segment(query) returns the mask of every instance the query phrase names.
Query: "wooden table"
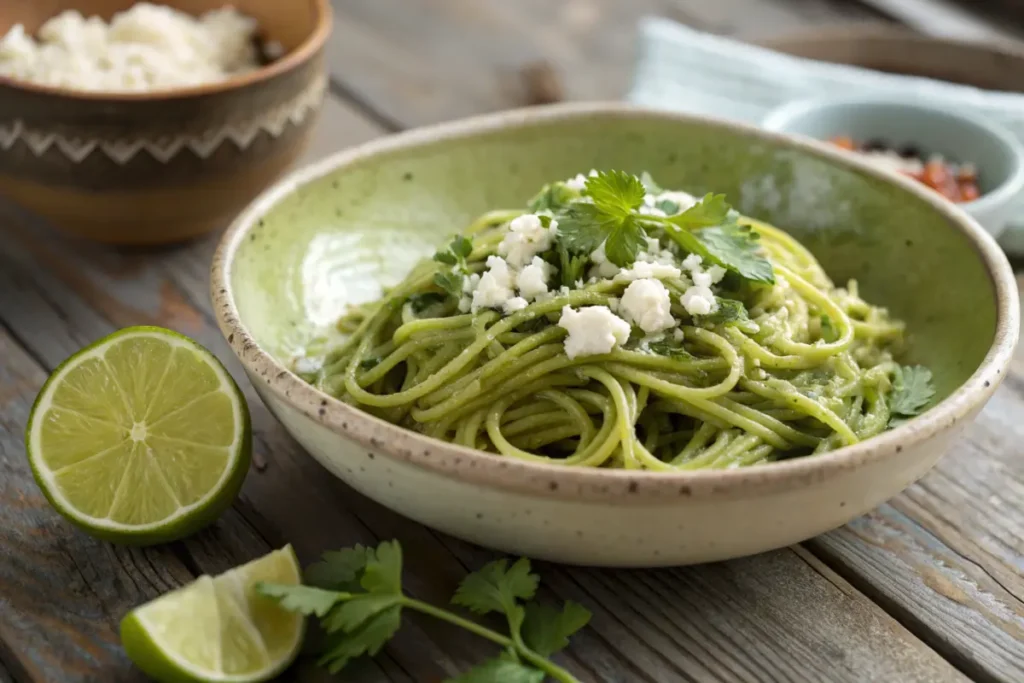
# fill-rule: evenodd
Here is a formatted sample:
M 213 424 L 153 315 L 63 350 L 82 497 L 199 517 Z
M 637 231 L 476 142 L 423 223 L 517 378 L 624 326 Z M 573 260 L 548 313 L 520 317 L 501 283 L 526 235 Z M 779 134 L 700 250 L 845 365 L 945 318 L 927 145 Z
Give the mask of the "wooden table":
M 1024 355 L 1019 353 L 1012 373 L 970 431 L 931 474 L 889 503 L 845 527 L 799 546 L 727 563 L 670 570 L 627 572 L 540 566 L 544 582 L 551 594 L 582 602 L 595 616 L 561 661 L 583 680 L 662 683 L 681 681 L 937 682 L 966 680 L 1024 682 Z M 186 247 L 143 253 L 106 249 L 65 239 L 15 208 L 0 206 L 0 681 L 141 681 L 120 650 L 116 624 L 129 609 L 205 572 L 215 574 L 290 541 L 305 562 L 329 548 L 398 537 L 408 553 L 408 587 L 419 597 L 445 602 L 459 578 L 491 557 L 490 553 L 412 523 L 349 490 L 303 453 L 248 390 L 256 432 L 254 465 L 238 503 L 214 527 L 186 541 L 144 550 L 111 546 L 78 532 L 51 510 L 31 479 L 21 435 L 33 399 L 50 369 L 87 343 L 123 325 L 158 324 L 187 333 L 218 353 L 244 385 L 244 376 L 215 327 L 207 293 L 207 271 L 216 236 Z M 337 3 L 336 32 L 327 52 L 332 71 L 331 93 L 311 157 L 411 126 L 514 106 L 536 95 L 515 76 L 522 66 L 541 60 L 555 67 L 567 98 L 616 98 L 627 88 L 637 17 L 659 13 L 713 31 L 761 38 L 834 21 L 882 19 L 841 0 L 347 0 Z M 346 671 L 345 681 L 439 682 L 490 652 L 478 640 L 430 622 L 413 619 L 378 658 Z M 287 677 L 305 682 L 330 679 L 304 660 Z

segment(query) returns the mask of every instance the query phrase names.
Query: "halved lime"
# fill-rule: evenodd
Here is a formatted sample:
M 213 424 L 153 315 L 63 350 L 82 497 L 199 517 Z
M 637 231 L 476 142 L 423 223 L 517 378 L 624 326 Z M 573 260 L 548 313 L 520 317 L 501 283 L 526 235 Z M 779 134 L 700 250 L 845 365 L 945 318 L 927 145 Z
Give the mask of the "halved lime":
M 251 457 L 251 430 L 246 401 L 227 371 L 213 355 L 187 337 L 157 327 L 135 327 L 119 331 L 78 352 L 59 366 L 43 387 L 34 404 L 25 433 L 28 458 L 38 484 L 53 506 L 68 519 L 96 536 L 118 542 L 146 544 L 180 539 L 211 522 L 232 503 L 242 485 Z
M 122 620 L 120 630 L 122 643 L 130 659 L 145 673 L 161 683 L 252 683 L 268 680 L 281 673 L 296 657 L 303 637 L 305 622 L 301 615 L 283 610 L 276 602 L 257 594 L 255 584 L 262 581 L 289 584 L 299 584 L 302 574 L 291 546 L 286 547 L 216 577 L 202 576 L 192 583 L 158 598 L 132 611 Z

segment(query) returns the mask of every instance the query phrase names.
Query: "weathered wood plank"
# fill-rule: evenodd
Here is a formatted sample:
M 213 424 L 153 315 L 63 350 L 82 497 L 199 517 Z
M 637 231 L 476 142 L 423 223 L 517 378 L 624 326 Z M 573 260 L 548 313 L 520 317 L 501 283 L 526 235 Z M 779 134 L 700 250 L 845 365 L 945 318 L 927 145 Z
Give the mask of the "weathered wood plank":
M 764 669 L 766 677 L 787 675 L 789 664 L 779 668 L 779 660 L 805 661 L 807 625 L 794 621 L 800 605 L 826 602 L 832 613 L 856 616 L 819 636 L 831 653 L 846 647 L 873 655 L 850 664 L 808 659 L 807 667 L 835 666 L 837 681 L 847 680 L 870 665 L 889 672 L 922 672 L 937 681 L 956 680 L 957 674 L 859 595 L 819 579 L 806 560 L 787 550 L 760 558 L 751 570 L 731 570 L 765 575 L 763 584 L 746 583 L 734 588 L 732 578 L 713 567 L 700 569 L 701 581 L 676 579 L 671 573 L 655 573 L 662 593 L 634 594 L 624 589 L 631 575 L 544 568 L 556 595 L 578 599 L 597 611 L 596 627 L 569 651 L 564 663 L 589 681 L 668 680 L 696 680 L 716 670 L 727 680 L 738 672 Z M 0 316 L 46 367 L 52 367 L 79 346 L 117 326 L 147 322 L 176 326 L 217 352 L 240 379 L 240 368 L 212 325 L 205 289 L 210 240 L 184 248 L 146 254 L 119 252 L 64 240 L 17 211 L 6 211 L 4 238 L 10 247 L 0 258 L 0 290 L 14 295 L 0 297 Z M 409 561 L 408 587 L 419 597 L 445 603 L 469 564 L 476 567 L 488 554 L 439 535 L 403 519 L 347 489 L 304 455 L 269 415 L 245 383 L 256 432 L 258 463 L 233 511 L 203 534 L 175 546 L 171 561 L 185 560 L 169 586 L 190 579 L 194 571 L 215 572 L 290 540 L 307 562 L 323 549 L 395 536 L 403 542 Z M 350 680 L 381 681 L 434 681 L 465 668 L 490 650 L 462 632 L 414 619 L 376 665 L 364 664 Z M 742 651 L 703 636 L 703 618 L 723 614 L 726 625 L 766 598 L 771 566 L 780 575 L 801 577 L 784 600 L 769 604 L 791 616 L 776 631 L 770 649 L 784 654 L 775 664 L 743 659 Z M 699 603 L 704 611 L 689 615 L 682 607 L 659 607 L 670 616 L 652 616 L 654 626 L 637 616 L 634 600 L 652 603 L 678 592 Z M 763 624 L 744 616 L 735 638 L 759 638 Z M 89 542 L 42 507 L 63 538 Z M 24 384 L 20 400 L 25 407 L 43 378 L 37 367 L 31 384 Z M 878 629 L 899 646 L 893 653 L 864 638 L 877 638 Z M 115 660 L 100 667 L 105 676 L 111 666 L 123 667 L 114 640 L 107 643 Z M 299 670 L 303 680 L 325 680 L 306 663 Z M 678 652 L 698 653 L 696 659 L 728 664 L 692 664 Z M 84 656 L 80 649 L 68 648 L 64 656 L 73 662 Z M 3 501 L 33 488 L 24 482 Z M 119 615 L 138 600 L 130 599 L 116 609 Z M 341 125 L 340 132 L 359 130 L 356 125 Z
M 804 549 L 792 548 L 723 563 L 673 569 L 630 572 L 568 568 L 545 564 L 539 567 L 549 595 L 581 602 L 595 611 L 588 629 L 577 636 L 570 648 L 603 681 L 789 681 L 861 683 L 865 681 L 935 682 L 967 679 Z M 490 558 L 489 552 L 452 539 L 446 543 L 469 567 L 476 567 Z M 634 668 L 621 670 L 622 661 Z
M 644 15 L 664 15 L 709 31 L 765 37 L 817 24 L 876 16 L 861 7 L 824 0 L 719 0 L 713 3 L 702 0 L 573 0 L 553 3 L 548 0 L 437 0 L 413 4 L 404 0 L 336 0 L 335 37 L 326 50 L 334 77 L 384 118 L 409 126 L 528 104 L 531 99 L 522 81 L 521 71 L 539 62 L 551 66 L 567 99 L 619 99 L 626 91 L 633 68 L 637 20 Z
M 1024 394 L 1011 385 L 1002 387 L 967 435 L 927 477 L 890 503 L 847 526 L 810 543 L 811 549 L 886 608 L 961 669 L 980 681 L 1018 681 L 1024 669 L 1024 463 L 1019 456 L 1024 433 L 1019 417 L 1024 411 Z
M 1024 592 L 1024 556 L 1020 492 L 1003 482 L 1022 480 L 1020 465 L 1012 461 L 1021 438 L 1007 437 L 1006 425 L 1024 376 L 1018 367 L 1015 388 L 1004 387 L 963 441 L 932 475 L 887 506 L 844 529 L 815 541 L 809 547 L 884 605 L 915 632 L 971 674 L 987 680 L 1013 681 L 1020 668 L 1020 597 Z M 369 93 L 405 126 L 441 117 L 461 116 L 509 104 L 493 86 L 493 80 L 464 74 L 476 66 L 460 65 L 458 54 L 425 52 L 426 57 L 410 66 L 402 55 L 393 52 L 383 67 L 393 83 L 403 83 L 403 68 L 414 69 L 412 78 L 427 78 L 433 92 L 462 93 L 464 88 L 475 88 L 473 97 L 451 97 L 440 107 L 416 89 L 402 87 Z M 527 35 L 515 52 L 495 27 L 522 36 L 526 20 L 514 23 L 496 21 L 499 12 L 484 2 L 469 13 L 460 3 L 439 3 L 452 16 L 447 25 L 492 36 L 483 69 L 493 71 L 495 62 L 541 58 L 599 75 L 599 89 L 615 82 L 603 59 L 621 59 L 622 47 L 612 39 L 605 54 L 596 55 L 591 43 L 576 36 L 555 47 Z M 702 29 L 762 36 L 800 22 L 833 21 L 839 5 L 814 2 L 753 3 L 736 0 L 708 3 L 691 0 L 671 4 L 694 17 Z M 374 51 L 392 50 L 388 40 L 400 40 L 408 52 L 416 49 L 415 36 L 403 34 L 404 28 L 386 21 L 384 3 L 369 8 L 346 2 L 356 26 L 375 35 Z M 566 11 L 561 20 L 582 22 L 593 37 L 603 35 L 600 3 L 566 3 L 578 9 Z M 332 62 L 336 79 L 359 82 L 349 65 L 359 62 L 352 53 L 339 60 L 336 52 Z M 573 72 L 569 97 L 587 96 L 586 78 Z M 537 20 L 562 36 L 572 34 L 550 13 Z M 369 48 L 348 42 L 344 49 L 355 51 Z M 956 618 L 948 619 L 952 601 Z M 596 89 L 601 96 L 616 94 Z M 377 81 L 373 87 L 389 88 Z

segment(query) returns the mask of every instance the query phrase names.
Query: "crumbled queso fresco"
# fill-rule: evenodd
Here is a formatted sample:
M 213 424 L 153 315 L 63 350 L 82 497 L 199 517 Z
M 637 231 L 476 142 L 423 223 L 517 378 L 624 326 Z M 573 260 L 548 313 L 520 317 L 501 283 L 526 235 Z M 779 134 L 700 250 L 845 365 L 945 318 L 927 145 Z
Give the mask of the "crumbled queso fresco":
M 536 302 L 541 302 L 582 287 L 604 281 L 628 283 L 620 296 L 610 298 L 607 306 L 563 307 L 557 324 L 568 332 L 563 344 L 568 358 L 607 353 L 627 342 L 634 327 L 646 335 L 645 340 L 670 339 L 681 342 L 684 335 L 671 309 L 675 303 L 690 316 L 706 316 L 714 313 L 720 308 L 713 288 L 726 276 L 726 269 L 718 265 L 705 266 L 700 255 L 690 254 L 683 258 L 651 236 L 645 237 L 646 247 L 628 268 L 621 268 L 609 260 L 603 243 L 589 255 L 586 282 L 581 279 L 571 287 L 553 287 L 558 278 L 558 269 L 540 256 L 557 245 L 560 227 L 549 211 L 539 211 L 518 216 L 509 223 L 495 254 L 487 258 L 485 271 L 465 277 L 459 310 L 465 313 L 492 309 L 509 316 Z M 668 215 L 682 212 L 696 204 L 697 200 L 686 192 L 666 192 L 647 195 L 638 213 Z M 564 181 L 564 186 L 575 192 L 582 192 L 589 176 L 581 174 Z M 665 281 L 671 281 L 682 294 L 674 298 Z
M 78 11 L 68 10 L 48 20 L 34 37 L 26 33 L 24 26 L 15 24 L 0 40 L 0 75 L 44 85 L 90 91 L 135 92 L 204 85 L 259 68 L 259 55 L 254 39 L 258 27 L 256 20 L 229 7 L 213 10 L 198 18 L 172 8 L 143 2 L 115 15 L 109 23 L 96 16 L 85 18 Z

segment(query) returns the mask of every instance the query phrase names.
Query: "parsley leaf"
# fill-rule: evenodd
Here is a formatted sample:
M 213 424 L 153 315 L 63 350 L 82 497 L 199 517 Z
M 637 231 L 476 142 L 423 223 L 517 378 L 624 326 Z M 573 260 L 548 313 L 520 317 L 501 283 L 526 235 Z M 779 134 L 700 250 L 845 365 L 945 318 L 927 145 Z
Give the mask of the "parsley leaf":
M 561 611 L 549 604 L 529 603 L 526 607 L 526 614 L 523 626 L 523 639 L 533 651 L 542 656 L 547 657 L 567 647 L 569 637 L 587 625 L 591 617 L 591 613 L 587 609 L 575 602 L 567 601 Z
M 454 266 L 458 264 L 458 258 L 450 251 L 438 251 L 433 255 L 433 260 L 443 264 Z
M 715 312 L 707 315 L 695 316 L 695 320 L 699 323 L 703 324 L 722 325 L 732 325 L 742 323 L 749 320 L 748 311 L 743 303 L 734 299 L 717 298 L 718 307 Z
M 596 176 L 587 177 L 585 193 L 593 199 L 593 203 L 603 213 L 613 217 L 624 218 L 628 216 L 643 204 L 646 193 L 643 183 L 636 176 L 620 171 L 599 172 Z
M 467 576 L 460 584 L 452 600 L 453 604 L 462 606 L 477 614 L 485 614 L 491 612 L 504 612 L 508 614 L 516 610 L 516 599 L 530 600 L 534 595 L 540 578 L 530 571 L 530 561 L 525 558 L 520 558 L 510 567 L 505 559 L 490 562 L 478 571 Z
M 367 558 L 367 549 L 360 545 L 338 551 L 331 551 L 323 554 L 320 561 L 309 566 L 306 570 L 304 577 L 305 582 L 317 587 L 342 591 L 352 591 L 358 584 L 358 579 L 365 566 Z
M 664 190 L 653 178 L 647 171 L 643 171 L 640 177 L 640 181 L 647 193 L 654 194 L 661 194 Z
M 534 213 L 545 210 L 555 212 L 561 210 L 577 197 L 577 193 L 561 182 L 556 182 L 544 186 L 540 192 L 532 198 L 528 204 L 530 211 Z
M 459 273 L 452 271 L 434 273 L 434 284 L 442 289 L 452 297 L 461 298 L 463 291 L 464 276 Z
M 275 598 L 284 609 L 306 615 L 316 615 L 321 617 L 327 614 L 340 599 L 338 593 L 304 585 L 294 585 L 260 582 L 256 587 L 258 592 L 265 597 Z
M 546 677 L 545 672 L 520 663 L 516 658 L 507 656 L 503 653 L 500 657 L 489 660 L 454 679 L 450 679 L 449 683 L 542 683 Z
M 889 397 L 890 412 L 894 415 L 905 417 L 913 417 L 922 413 L 933 398 L 935 394 L 931 371 L 925 367 L 919 366 L 897 366 L 893 380 L 893 390 Z

